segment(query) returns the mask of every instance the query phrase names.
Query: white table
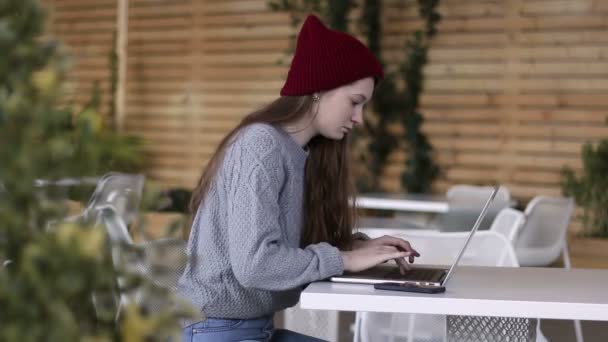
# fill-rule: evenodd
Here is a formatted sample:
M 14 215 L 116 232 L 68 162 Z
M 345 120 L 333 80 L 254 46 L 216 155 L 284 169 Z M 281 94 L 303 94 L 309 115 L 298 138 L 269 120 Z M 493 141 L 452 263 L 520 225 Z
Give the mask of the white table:
M 608 271 L 593 269 L 531 268 L 508 268 L 461 266 L 455 272 L 444 294 L 422 294 L 392 291 L 376 290 L 370 285 L 346 284 L 326 282 L 316 282 L 309 285 L 302 293 L 300 304 L 303 309 L 434 314 L 555 319 L 608 321 Z
M 444 213 L 448 212 L 448 202 L 446 197 L 439 195 L 417 194 L 390 194 L 371 193 L 367 194 L 363 194 L 356 199 L 356 205 L 358 208 L 391 210 L 402 211 L 410 211 L 432 213 Z

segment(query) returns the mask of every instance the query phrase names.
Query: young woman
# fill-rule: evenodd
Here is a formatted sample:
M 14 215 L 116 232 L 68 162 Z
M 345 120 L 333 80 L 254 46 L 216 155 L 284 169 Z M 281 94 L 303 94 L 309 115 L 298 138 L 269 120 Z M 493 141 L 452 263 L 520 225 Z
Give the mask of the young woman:
M 352 235 L 355 213 L 349 200 L 353 195 L 349 162 L 349 133 L 354 126 L 362 124 L 364 105 L 371 99 L 375 83 L 383 77 L 382 67 L 367 48 L 352 36 L 328 29 L 314 16 L 309 16 L 301 28 L 296 49 L 286 81 L 277 100 L 244 118 L 223 140 L 205 168 L 194 193 L 190 208 L 194 217 L 187 247 L 190 260 L 179 284 L 179 293 L 209 318 L 200 322 L 184 322 L 183 341 L 319 341 L 317 339 L 285 330 L 274 330 L 272 323 L 274 313 L 297 304 L 303 285 L 348 271 L 360 271 L 395 258 L 403 270 L 408 268 L 406 257 L 412 262 L 417 253 L 405 240 L 387 236 L 371 240 L 361 235 Z

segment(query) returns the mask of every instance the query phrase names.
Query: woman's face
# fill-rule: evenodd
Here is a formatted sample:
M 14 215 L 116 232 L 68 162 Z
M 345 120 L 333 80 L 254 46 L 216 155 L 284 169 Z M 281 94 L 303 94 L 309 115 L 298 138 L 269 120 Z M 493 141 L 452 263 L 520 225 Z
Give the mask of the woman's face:
M 374 85 L 373 77 L 368 77 L 326 92 L 322 93 L 317 104 L 318 110 L 313 122 L 314 127 L 319 134 L 329 139 L 340 140 L 347 134 L 348 134 L 355 125 L 359 125 L 363 123 L 363 115 L 364 105 L 370 100 L 373 93 Z

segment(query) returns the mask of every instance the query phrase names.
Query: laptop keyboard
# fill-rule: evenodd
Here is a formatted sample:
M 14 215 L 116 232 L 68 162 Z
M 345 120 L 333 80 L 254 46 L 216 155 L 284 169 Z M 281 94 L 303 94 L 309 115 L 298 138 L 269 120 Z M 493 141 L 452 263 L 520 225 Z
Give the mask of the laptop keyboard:
M 401 274 L 398 268 L 386 274 L 385 279 L 394 279 L 417 280 L 421 280 L 430 281 L 434 279 L 439 272 L 443 272 L 443 270 L 429 269 L 413 269 L 405 272 L 405 274 Z

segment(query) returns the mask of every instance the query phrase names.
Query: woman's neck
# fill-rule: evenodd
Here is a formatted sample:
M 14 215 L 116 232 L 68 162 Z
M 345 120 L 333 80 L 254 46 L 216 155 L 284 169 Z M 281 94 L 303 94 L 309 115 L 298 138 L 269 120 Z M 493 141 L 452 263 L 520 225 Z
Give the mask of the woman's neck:
M 291 137 L 294 141 L 304 149 L 308 143 L 312 138 L 318 134 L 315 128 L 308 118 L 305 120 L 300 120 L 296 122 L 281 126 Z

